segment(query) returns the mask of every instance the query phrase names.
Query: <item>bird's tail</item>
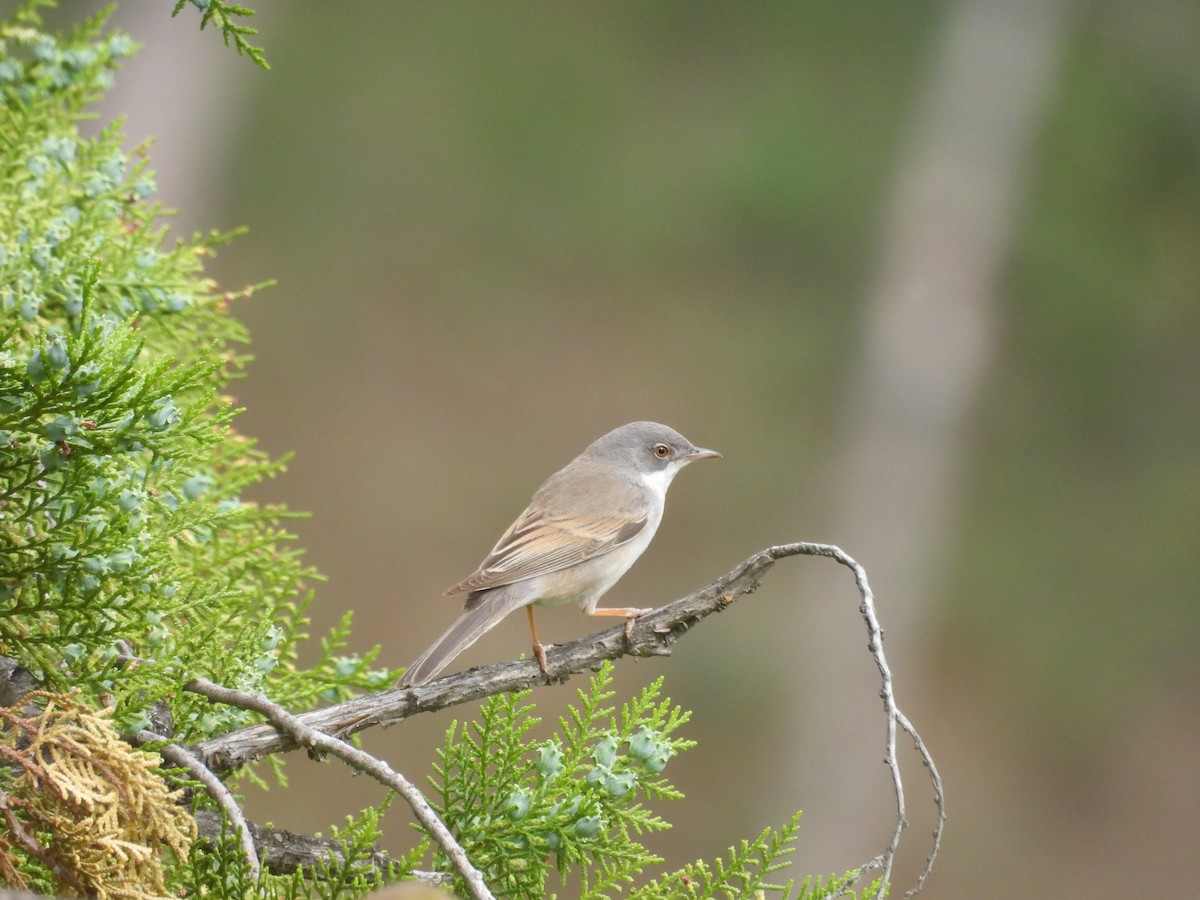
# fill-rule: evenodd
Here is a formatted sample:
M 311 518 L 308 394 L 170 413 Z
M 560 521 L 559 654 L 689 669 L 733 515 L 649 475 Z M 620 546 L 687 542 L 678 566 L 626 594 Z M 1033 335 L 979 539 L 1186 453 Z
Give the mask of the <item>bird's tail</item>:
M 437 641 L 409 666 L 396 684 L 397 687 L 409 687 L 421 685 L 435 676 L 455 658 L 474 643 L 507 615 L 524 604 L 511 596 L 509 591 L 502 589 L 494 589 L 481 595 Z

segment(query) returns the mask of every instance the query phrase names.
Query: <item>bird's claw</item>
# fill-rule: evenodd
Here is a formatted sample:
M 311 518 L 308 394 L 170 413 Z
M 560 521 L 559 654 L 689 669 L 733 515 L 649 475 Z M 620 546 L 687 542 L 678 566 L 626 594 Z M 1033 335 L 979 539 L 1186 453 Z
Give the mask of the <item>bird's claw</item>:
M 652 611 L 651 609 L 641 609 L 637 610 L 632 610 L 625 620 L 624 631 L 624 638 L 627 645 L 632 645 L 633 633 L 633 629 L 636 619 Z

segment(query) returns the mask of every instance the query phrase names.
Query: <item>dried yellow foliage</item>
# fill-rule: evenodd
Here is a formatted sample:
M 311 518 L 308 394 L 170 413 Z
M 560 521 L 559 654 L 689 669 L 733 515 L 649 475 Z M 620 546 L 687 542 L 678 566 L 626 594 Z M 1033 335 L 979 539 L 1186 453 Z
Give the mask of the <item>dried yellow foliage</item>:
M 164 849 L 185 860 L 196 835 L 195 821 L 177 802 L 180 793 L 169 789 L 160 772 L 160 758 L 125 743 L 109 721 L 109 712 L 89 709 L 69 695 L 34 692 L 21 701 L 41 709 L 32 716 L 0 707 L 0 760 L 19 773 L 0 794 L 0 814 L 9 826 L 10 839 L 0 838 L 0 871 L 19 871 L 13 854 L 18 850 L 37 859 L 54 873 L 62 888 L 106 900 L 147 900 L 168 897 L 161 861 Z

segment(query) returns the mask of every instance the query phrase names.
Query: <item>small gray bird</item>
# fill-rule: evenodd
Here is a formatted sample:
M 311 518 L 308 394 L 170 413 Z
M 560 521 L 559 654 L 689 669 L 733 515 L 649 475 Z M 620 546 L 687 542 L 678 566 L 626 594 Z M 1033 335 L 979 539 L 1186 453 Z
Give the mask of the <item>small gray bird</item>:
M 428 681 L 508 614 L 522 607 L 527 608 L 534 652 L 542 671 L 546 670 L 545 651 L 536 634 L 532 604 L 557 605 L 575 601 L 588 616 L 621 616 L 633 619 L 651 610 L 632 608 L 597 608 L 597 603 L 647 548 L 662 519 L 668 485 L 682 468 L 696 459 L 720 457 L 719 452 L 698 448 L 672 428 L 652 422 L 636 422 L 619 427 L 600 438 L 538 488 L 529 505 L 504 534 L 474 574 L 447 590 L 445 595 L 466 594 L 465 612 L 433 645 L 406 670 L 396 686 L 416 686 Z

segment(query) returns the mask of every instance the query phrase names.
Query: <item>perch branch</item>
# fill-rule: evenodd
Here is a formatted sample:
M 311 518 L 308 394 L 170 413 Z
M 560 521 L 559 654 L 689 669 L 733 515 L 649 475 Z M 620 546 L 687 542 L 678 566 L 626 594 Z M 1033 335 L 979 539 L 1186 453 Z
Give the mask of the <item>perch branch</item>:
M 394 790 L 407 801 L 417 818 L 447 855 L 463 878 L 472 896 L 478 900 L 493 900 L 493 896 L 486 885 L 481 874 L 418 789 L 386 763 L 357 748 L 306 725 L 278 704 L 263 696 L 250 694 L 221 686 L 201 677 L 186 684 L 184 689 L 207 697 L 210 701 L 260 713 L 268 718 L 273 726 L 286 733 L 299 745 L 336 756 L 355 769 L 370 775 L 382 784 Z
M 884 870 L 883 886 L 887 886 L 900 838 L 907 825 L 904 793 L 897 757 L 897 728 L 910 735 L 929 773 L 939 817 L 933 835 L 933 847 L 911 896 L 922 887 L 938 852 L 945 821 L 944 793 L 941 778 L 922 739 L 896 703 L 891 672 L 882 649 L 883 636 L 865 570 L 850 556 L 834 545 L 801 542 L 772 546 L 756 553 L 711 584 L 638 618 L 628 632 L 624 624 L 550 649 L 546 674 L 542 674 L 533 660 L 507 662 L 446 676 L 417 687 L 386 690 L 295 716 L 296 723 L 337 741 L 370 727 L 394 725 L 417 713 L 430 712 L 487 696 L 567 680 L 570 676 L 597 669 L 603 661 L 628 655 L 645 657 L 670 655 L 676 642 L 701 620 L 732 605 L 738 597 L 753 592 L 777 560 L 798 555 L 823 556 L 852 570 L 861 599 L 859 610 L 868 629 L 868 647 L 881 676 L 881 697 L 886 715 L 885 762 L 890 769 L 897 800 L 897 823 L 887 850 L 873 863 Z M 303 744 L 291 732 L 260 723 L 197 743 L 192 749 L 215 771 L 231 771 L 270 754 L 295 749 Z
M 627 641 L 624 624 L 549 649 L 547 675 L 541 673 L 535 660 L 521 660 L 480 667 L 440 678 L 418 687 L 385 690 L 298 715 L 299 722 L 323 733 L 344 738 L 370 727 L 394 725 L 418 713 L 430 712 L 500 693 L 567 681 L 571 675 L 597 670 L 603 661 L 624 656 L 669 656 L 675 643 L 700 620 L 731 605 L 739 595 L 752 592 L 776 559 L 803 551 L 787 549 L 797 545 L 786 545 L 761 551 L 712 584 L 636 619 Z M 192 748 L 214 771 L 232 771 L 270 754 L 297 749 L 298 745 L 289 734 L 279 732 L 269 724 L 252 725 L 200 742 Z

